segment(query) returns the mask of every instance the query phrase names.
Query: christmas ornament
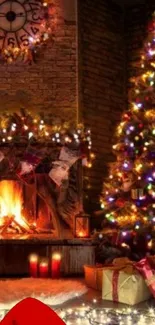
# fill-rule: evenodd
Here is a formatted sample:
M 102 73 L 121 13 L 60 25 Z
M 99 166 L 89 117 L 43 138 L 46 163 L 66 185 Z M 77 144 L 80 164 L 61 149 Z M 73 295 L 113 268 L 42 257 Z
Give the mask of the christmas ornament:
M 122 185 L 122 189 L 124 192 L 128 192 L 130 190 L 134 183 L 134 176 L 132 172 L 124 174 L 123 175 L 122 180 L 123 184 Z
M 142 199 L 144 196 L 144 189 L 142 188 L 135 188 L 131 190 L 131 196 L 133 200 L 135 200 Z

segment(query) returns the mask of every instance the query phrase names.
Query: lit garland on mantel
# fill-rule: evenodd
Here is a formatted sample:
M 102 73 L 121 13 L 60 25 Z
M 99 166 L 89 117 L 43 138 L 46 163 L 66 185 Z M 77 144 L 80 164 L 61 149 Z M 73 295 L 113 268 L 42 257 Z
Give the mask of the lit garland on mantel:
M 46 118 L 44 118 L 38 115 L 33 116 L 33 115 L 23 109 L 21 109 L 19 114 L 15 113 L 9 114 L 4 114 L 0 116 L 0 146 L 3 147 L 10 146 L 8 147 L 18 146 L 22 146 L 26 147 L 30 145 L 35 146 L 41 145 L 61 147 L 61 146 L 74 144 L 76 147 L 80 147 L 82 152 L 87 159 L 86 167 L 91 168 L 92 166 L 92 160 L 96 157 L 92 151 L 92 147 L 91 130 L 84 128 L 83 124 L 79 124 L 76 128 L 70 128 L 69 123 L 65 122 L 60 125 L 53 125 L 46 122 Z

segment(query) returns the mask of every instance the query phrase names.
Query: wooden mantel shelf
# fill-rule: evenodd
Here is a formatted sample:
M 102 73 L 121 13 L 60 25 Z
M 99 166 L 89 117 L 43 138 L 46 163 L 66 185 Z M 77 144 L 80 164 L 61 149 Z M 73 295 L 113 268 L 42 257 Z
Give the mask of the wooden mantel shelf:
M 3 277 L 19 276 L 24 277 L 29 275 L 29 255 L 35 253 L 41 258 L 46 257 L 51 262 L 51 257 L 54 252 L 58 252 L 62 255 L 62 259 L 61 270 L 63 276 L 74 276 L 83 275 L 84 271 L 84 265 L 94 265 L 95 261 L 95 243 L 94 239 L 62 239 L 52 238 L 51 235 L 41 234 L 43 235 L 8 235 L 4 237 L 0 237 L 0 276 Z
M 21 245 L 36 244 L 43 245 L 47 244 L 50 245 L 70 246 L 91 246 L 95 245 L 95 240 L 90 238 L 82 238 L 62 239 L 54 238 L 49 234 L 44 234 L 24 235 L 11 235 L 13 234 L 10 235 L 0 236 L 0 245 L 9 244 L 15 245 L 16 244 Z

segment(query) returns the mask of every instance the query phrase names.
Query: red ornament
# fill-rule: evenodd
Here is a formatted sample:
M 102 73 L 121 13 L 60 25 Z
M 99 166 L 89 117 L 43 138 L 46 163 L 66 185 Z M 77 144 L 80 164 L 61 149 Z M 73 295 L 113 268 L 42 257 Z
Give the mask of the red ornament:
M 126 202 L 122 199 L 118 199 L 118 201 L 117 199 L 115 203 L 117 207 L 122 208 L 124 207 L 125 203 Z

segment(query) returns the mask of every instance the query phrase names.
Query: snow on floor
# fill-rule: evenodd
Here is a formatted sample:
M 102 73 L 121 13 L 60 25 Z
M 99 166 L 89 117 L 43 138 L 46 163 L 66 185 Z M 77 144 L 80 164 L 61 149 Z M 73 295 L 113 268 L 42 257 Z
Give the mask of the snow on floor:
M 27 297 L 33 297 L 49 305 L 54 306 L 59 305 L 69 300 L 82 295 L 87 292 L 87 288 L 81 281 L 61 279 L 62 280 L 43 279 L 23 278 L 25 279 L 13 280 L 0 280 L 0 309 L 9 309 L 13 307 L 17 303 L 23 299 Z

